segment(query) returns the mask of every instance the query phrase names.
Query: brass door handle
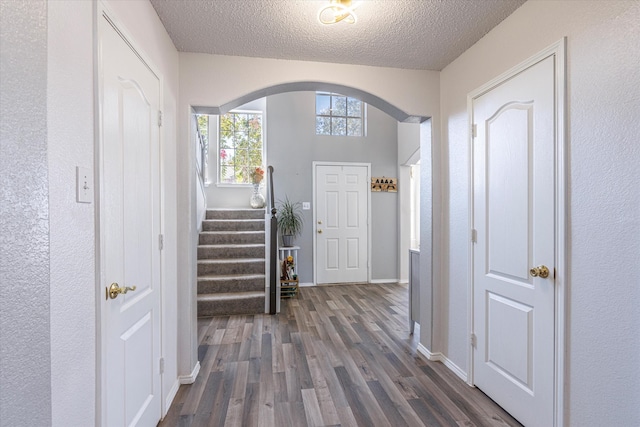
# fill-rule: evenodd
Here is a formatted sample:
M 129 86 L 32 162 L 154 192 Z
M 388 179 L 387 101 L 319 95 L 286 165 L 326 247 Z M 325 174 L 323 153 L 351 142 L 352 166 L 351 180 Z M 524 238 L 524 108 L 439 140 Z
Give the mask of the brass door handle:
M 133 291 L 137 290 L 135 285 L 131 287 L 122 287 L 122 288 L 118 285 L 119 284 L 114 282 L 107 288 L 106 289 L 106 299 L 108 300 L 109 298 L 113 299 L 117 298 L 119 294 L 125 294 L 129 291 Z
M 317 232 L 318 234 L 322 234 L 322 230 L 320 229 L 318 229 Z
M 536 277 L 547 278 L 549 277 L 550 271 L 546 266 L 542 265 L 540 266 L 531 268 L 529 272 L 532 277 Z

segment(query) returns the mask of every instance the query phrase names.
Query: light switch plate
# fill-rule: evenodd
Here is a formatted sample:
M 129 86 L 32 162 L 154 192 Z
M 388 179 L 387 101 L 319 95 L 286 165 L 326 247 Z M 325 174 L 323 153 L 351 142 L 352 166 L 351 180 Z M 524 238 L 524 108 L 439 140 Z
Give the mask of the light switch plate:
M 302 205 L 302 209 L 305 210 L 310 210 L 310 202 L 303 202 Z
M 92 203 L 93 199 L 93 176 L 90 168 L 76 166 L 76 195 L 77 203 Z

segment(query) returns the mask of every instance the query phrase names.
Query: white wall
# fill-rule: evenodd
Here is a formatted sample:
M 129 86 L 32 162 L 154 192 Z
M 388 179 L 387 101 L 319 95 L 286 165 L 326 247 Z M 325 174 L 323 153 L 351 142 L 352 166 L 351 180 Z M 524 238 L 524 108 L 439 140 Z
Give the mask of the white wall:
M 398 225 L 398 262 L 399 280 L 402 282 L 408 282 L 408 269 L 409 257 L 408 252 L 411 246 L 411 203 L 412 198 L 411 183 L 411 165 L 419 161 L 420 137 L 420 125 L 416 123 L 398 123 L 397 130 L 397 134 L 398 144 L 397 149 L 398 171 L 398 196 L 399 200 L 398 205 L 399 218 Z
M 442 127 L 443 207 L 445 214 L 441 286 L 436 304 L 443 308 L 436 318 L 435 348 L 464 370 L 468 367 L 467 350 L 468 201 L 468 126 L 466 106 L 467 93 L 567 35 L 569 182 L 569 281 L 567 315 L 567 415 L 571 426 L 640 425 L 640 309 L 640 270 L 636 267 L 640 256 L 640 147 L 638 140 L 640 126 L 640 3 L 636 1 L 542 1 L 530 0 L 445 69 L 441 73 Z
M 52 425 L 68 425 L 72 423 L 93 423 L 95 418 L 96 392 L 96 321 L 95 240 L 94 224 L 95 204 L 76 204 L 75 189 L 75 166 L 93 169 L 94 161 L 93 34 L 92 18 L 95 6 L 90 2 L 58 1 L 48 3 L 48 73 L 47 82 L 50 226 L 51 255 L 50 259 L 51 317 L 51 359 Z
M 47 8 L 44 2 L 19 2 L 4 0 L 0 3 L 0 275 L 0 425 L 46 425 L 50 422 L 52 394 L 49 386 L 52 374 L 49 348 L 51 343 L 50 322 L 49 258 L 50 254 L 47 147 Z
M 180 53 L 180 101 L 186 105 L 218 107 L 237 99 L 246 94 L 280 84 L 295 82 L 320 82 L 338 84 L 363 90 L 379 97 L 412 115 L 430 117 L 438 114 L 438 71 L 405 70 L 388 68 L 312 62 L 226 56 L 189 53 Z

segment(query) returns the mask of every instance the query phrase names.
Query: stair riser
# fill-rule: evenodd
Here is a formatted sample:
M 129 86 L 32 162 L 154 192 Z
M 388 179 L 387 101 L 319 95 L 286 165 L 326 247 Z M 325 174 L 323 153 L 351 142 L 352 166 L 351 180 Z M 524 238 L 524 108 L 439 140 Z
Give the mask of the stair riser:
M 265 236 L 263 232 L 257 232 L 255 233 L 244 233 L 240 234 L 236 233 L 209 234 L 205 233 L 201 233 L 199 237 L 199 244 L 202 245 L 225 244 L 265 244 Z
M 265 291 L 265 278 L 264 278 L 246 279 L 209 280 L 203 279 L 198 279 L 197 294 L 233 293 L 231 292 L 250 292 Z
M 206 219 L 265 219 L 265 211 L 262 209 L 251 210 L 247 209 L 248 210 L 208 210 L 206 213 Z
M 237 221 L 218 221 L 205 220 L 203 223 L 203 231 L 264 231 L 265 227 L 265 224 L 263 220 Z
M 211 259 L 222 259 L 245 258 L 263 258 L 265 255 L 265 250 L 264 246 L 250 247 L 246 247 L 242 246 L 238 247 L 202 247 L 198 247 L 198 260 Z
M 265 264 L 263 260 L 262 262 L 251 262 L 237 263 L 233 262 L 225 263 L 216 263 L 212 264 L 206 263 L 198 263 L 198 276 L 211 274 L 220 275 L 243 274 L 265 274 Z
M 197 305 L 198 309 L 198 317 L 209 317 L 223 315 L 246 314 L 261 314 L 265 312 L 265 300 L 264 296 L 233 301 L 198 301 Z

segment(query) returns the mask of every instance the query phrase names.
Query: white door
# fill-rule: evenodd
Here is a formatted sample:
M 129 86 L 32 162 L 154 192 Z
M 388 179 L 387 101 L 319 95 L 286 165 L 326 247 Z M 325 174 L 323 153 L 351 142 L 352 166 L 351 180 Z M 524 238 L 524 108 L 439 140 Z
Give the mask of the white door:
M 101 180 L 100 217 L 102 305 L 103 309 L 102 326 L 103 341 L 102 362 L 103 421 L 105 426 L 155 426 L 161 417 L 160 374 L 160 297 L 161 289 L 159 236 L 160 232 L 159 115 L 160 86 L 159 79 L 138 56 L 105 17 L 100 16 L 99 43 L 101 59 L 101 119 L 100 172 Z M 121 288 L 135 288 L 111 298 L 106 291 L 114 282 Z
M 554 172 L 555 162 L 554 57 L 548 57 L 473 100 L 472 112 L 476 135 L 473 141 L 473 204 L 474 226 L 477 238 L 473 253 L 474 316 L 473 320 L 476 343 L 473 358 L 474 381 L 477 386 L 520 421 L 529 427 L 553 425 L 554 385 L 554 349 L 555 190 Z M 549 276 L 531 274 L 530 269 L 544 266 L 549 269 Z
M 315 214 L 316 260 L 316 284 L 333 283 L 368 282 L 368 217 L 369 203 L 368 198 L 370 181 L 368 165 L 326 165 L 316 164 L 314 169 L 316 186 Z

